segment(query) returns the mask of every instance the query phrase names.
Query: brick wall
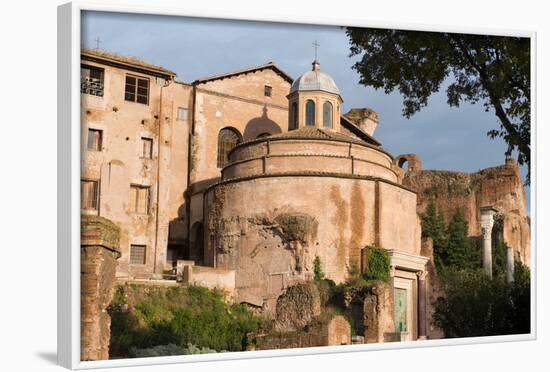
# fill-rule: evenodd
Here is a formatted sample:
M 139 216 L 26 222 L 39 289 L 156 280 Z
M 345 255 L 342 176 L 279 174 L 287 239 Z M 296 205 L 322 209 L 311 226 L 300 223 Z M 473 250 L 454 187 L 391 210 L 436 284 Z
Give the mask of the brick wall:
M 115 281 L 116 261 L 119 256 L 118 246 L 120 229 L 110 221 L 104 218 L 96 216 L 82 216 L 81 227 L 81 361 L 109 359 L 110 317 L 106 310 L 112 298 L 113 286 Z

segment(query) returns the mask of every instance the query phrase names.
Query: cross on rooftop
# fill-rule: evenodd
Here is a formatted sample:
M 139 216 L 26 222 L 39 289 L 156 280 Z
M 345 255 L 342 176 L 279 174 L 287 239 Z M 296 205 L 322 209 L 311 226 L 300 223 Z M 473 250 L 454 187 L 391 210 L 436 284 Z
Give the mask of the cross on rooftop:
M 94 41 L 96 42 L 96 48 L 94 49 L 99 49 L 99 46 L 101 42 L 101 40 L 98 36 Z
M 316 39 L 314 43 L 311 44 L 314 45 L 315 49 L 315 60 L 317 60 L 317 48 L 321 45 L 317 43 L 317 41 Z

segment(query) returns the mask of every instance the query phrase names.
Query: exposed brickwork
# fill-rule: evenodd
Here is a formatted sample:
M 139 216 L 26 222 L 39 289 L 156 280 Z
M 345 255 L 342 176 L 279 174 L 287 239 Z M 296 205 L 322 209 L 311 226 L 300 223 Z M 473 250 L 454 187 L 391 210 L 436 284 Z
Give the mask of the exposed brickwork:
M 119 256 L 118 246 L 120 229 L 109 220 L 96 216 L 82 216 L 81 261 L 81 361 L 109 359 L 110 317 L 106 310 L 111 300 L 113 286 L 115 281 L 116 261 Z
M 394 307 L 392 289 L 389 285 L 381 284 L 374 288 L 373 287 L 372 295 L 366 297 L 363 304 L 364 324 L 364 335 L 366 343 L 376 343 L 385 341 L 385 334 L 394 331 L 394 325 L 393 320 L 394 316 L 393 312 Z
M 486 206 L 492 206 L 499 210 L 500 216 L 503 220 L 503 236 L 506 243 L 514 250 L 515 258 L 520 260 L 525 264 L 530 265 L 530 229 L 527 213 L 525 193 L 522 182 L 518 165 L 514 160 L 508 159 L 504 165 L 483 169 L 475 173 L 426 170 L 416 171 L 410 170 L 404 174 L 403 184 L 418 192 L 417 207 L 418 212 L 424 211 L 430 199 L 433 199 L 441 210 L 447 224 L 457 209 L 462 209 L 465 217 L 469 224 L 469 236 L 480 236 L 480 208 Z
M 324 320 L 319 319 L 312 322 L 303 330 L 287 332 L 274 332 L 256 336 L 255 341 L 255 349 L 259 350 L 296 348 L 322 346 L 345 345 L 351 344 L 351 329 L 348 321 L 342 315 L 336 315 L 328 319 Z

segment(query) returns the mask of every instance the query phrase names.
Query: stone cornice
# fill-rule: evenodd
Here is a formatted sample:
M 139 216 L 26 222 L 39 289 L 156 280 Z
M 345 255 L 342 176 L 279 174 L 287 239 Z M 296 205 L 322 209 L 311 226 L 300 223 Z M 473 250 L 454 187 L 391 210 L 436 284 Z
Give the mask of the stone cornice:
M 397 183 L 378 177 L 356 175 L 339 173 L 323 172 L 279 172 L 277 173 L 267 173 L 242 177 L 240 177 L 224 180 L 213 184 L 207 187 L 204 191 L 205 193 L 218 186 L 241 182 L 254 180 L 264 178 L 291 177 L 325 177 L 332 178 L 351 179 L 382 182 L 402 189 L 411 193 L 416 194 L 414 190 Z M 196 194 L 195 192 L 190 195 Z

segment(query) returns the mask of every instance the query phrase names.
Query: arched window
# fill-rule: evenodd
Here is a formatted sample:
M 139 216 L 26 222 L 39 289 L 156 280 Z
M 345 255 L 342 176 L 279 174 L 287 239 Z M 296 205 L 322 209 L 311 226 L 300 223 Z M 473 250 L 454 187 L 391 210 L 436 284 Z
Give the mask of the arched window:
M 236 130 L 229 128 L 225 128 L 220 131 L 218 137 L 217 167 L 221 168 L 228 163 L 228 155 L 231 150 L 241 141 L 241 135 Z
M 332 107 L 333 107 L 331 103 L 327 101 L 323 104 L 323 127 L 327 128 L 331 128 L 332 126 Z
M 307 100 L 306 103 L 305 107 L 306 115 L 305 124 L 309 126 L 314 126 L 315 124 L 315 104 L 313 100 Z
M 297 103 L 295 102 L 293 102 L 291 106 L 291 120 L 290 129 L 296 129 L 298 126 L 298 110 Z

